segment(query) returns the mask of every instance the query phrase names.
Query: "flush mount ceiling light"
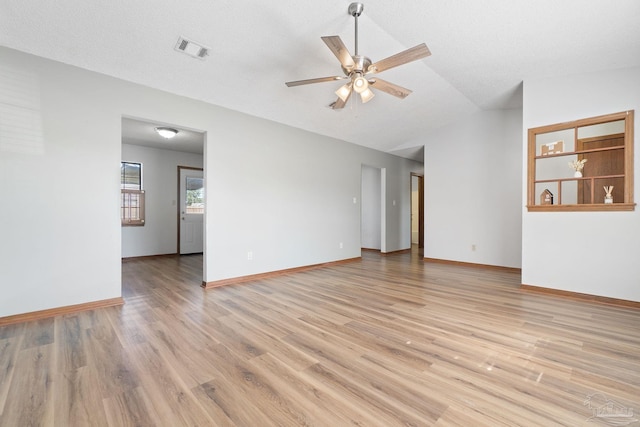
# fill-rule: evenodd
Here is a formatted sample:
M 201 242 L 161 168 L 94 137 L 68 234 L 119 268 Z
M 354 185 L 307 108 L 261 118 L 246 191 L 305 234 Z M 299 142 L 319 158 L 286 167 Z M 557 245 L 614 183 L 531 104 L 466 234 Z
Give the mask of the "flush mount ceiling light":
M 164 138 L 169 139 L 170 139 L 176 136 L 178 132 L 176 129 L 167 127 L 156 127 L 155 130 L 158 134 Z

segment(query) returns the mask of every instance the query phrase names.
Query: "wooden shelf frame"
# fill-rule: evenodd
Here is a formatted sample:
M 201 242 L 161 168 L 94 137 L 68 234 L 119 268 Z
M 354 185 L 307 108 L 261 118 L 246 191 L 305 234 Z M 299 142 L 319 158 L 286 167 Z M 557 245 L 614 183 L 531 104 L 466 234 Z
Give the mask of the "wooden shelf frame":
M 634 111 L 630 110 L 617 113 L 551 125 L 528 129 L 527 196 L 527 209 L 531 212 L 603 211 L 635 211 L 633 180 L 634 170 L 633 162 L 634 158 L 633 149 L 634 136 L 633 132 L 634 116 Z M 545 159 L 612 150 L 624 150 L 624 174 L 583 177 L 557 178 L 541 180 L 536 180 L 536 160 Z M 577 146 L 578 136 L 578 128 L 611 122 L 625 120 L 624 145 L 584 150 L 571 151 L 544 155 L 537 155 L 536 135 L 573 129 L 575 146 Z M 562 205 L 561 183 L 571 181 L 591 181 L 591 202 L 594 198 L 595 179 L 624 178 L 624 199 L 622 203 L 606 204 L 602 203 L 580 204 L 570 204 Z M 559 190 L 557 200 L 558 204 L 550 205 L 544 205 L 536 204 L 536 183 L 555 182 Z
M 572 155 L 589 153 L 605 151 L 610 151 L 614 150 L 625 149 L 625 145 L 620 145 L 622 146 L 617 146 L 600 148 L 584 150 L 574 151 L 565 152 L 545 155 L 541 155 L 535 156 L 535 159 L 545 159 L 549 158 L 567 156 Z
M 535 183 L 556 182 L 570 181 L 589 180 L 593 181 L 597 179 L 618 178 L 623 178 L 626 176 L 623 174 L 616 175 L 605 175 L 599 176 L 581 177 L 559 178 L 550 179 L 542 180 L 536 180 Z

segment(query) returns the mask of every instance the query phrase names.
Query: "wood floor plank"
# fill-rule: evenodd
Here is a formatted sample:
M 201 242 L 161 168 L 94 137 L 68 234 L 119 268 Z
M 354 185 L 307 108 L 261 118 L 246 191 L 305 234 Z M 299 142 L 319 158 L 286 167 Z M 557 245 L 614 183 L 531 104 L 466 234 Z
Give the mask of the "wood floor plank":
M 379 329 L 370 329 L 365 326 L 361 328 L 362 322 L 354 322 L 344 326 L 328 323 L 323 319 L 319 319 L 312 316 L 306 316 L 302 320 L 317 327 L 325 327 L 334 334 L 346 340 L 359 345 L 363 350 L 357 354 L 359 356 L 367 352 L 375 351 L 376 353 L 385 354 L 399 363 L 407 364 L 418 370 L 423 370 L 428 368 L 433 361 L 432 355 L 422 350 L 423 347 L 420 340 L 414 340 L 409 345 L 406 339 L 397 339 L 402 337 L 391 338 Z
M 605 425 L 595 416 L 602 407 L 616 408 L 621 416 L 640 413 L 640 310 L 521 291 L 518 272 L 424 262 L 420 251 L 384 256 L 366 251 L 359 261 L 271 277 L 206 291 L 202 290 L 202 255 L 129 260 L 122 265 L 124 305 L 0 327 L 0 425 L 85 426 L 173 426 L 208 425 L 230 427 L 279 426 L 578 426 Z
M 126 352 L 108 319 L 108 310 L 102 310 L 99 315 L 100 321 L 92 328 L 86 330 L 86 340 L 88 355 L 88 365 L 97 377 L 97 382 L 103 398 L 114 396 L 138 387 L 138 377 L 132 367 L 130 355 Z
M 164 421 L 153 411 L 151 400 L 145 393 L 144 389 L 140 387 L 129 389 L 103 400 L 106 423 L 110 426 L 137 427 L 140 426 L 160 426 L 165 425 Z
M 67 426 L 89 426 L 104 427 L 108 426 L 97 377 L 93 371 L 87 367 L 82 367 L 77 369 L 56 373 L 53 386 L 54 404 L 54 421 L 56 425 Z
M 481 370 L 468 369 L 462 370 L 453 366 L 440 363 L 430 367 L 430 372 L 436 373 L 441 377 L 461 383 L 478 395 L 493 408 L 500 409 L 494 413 L 495 409 L 491 409 L 486 406 L 483 412 L 493 413 L 493 417 L 504 422 L 519 420 L 519 425 L 550 425 L 557 423 L 561 425 L 572 426 L 580 419 L 579 413 L 582 408 L 582 401 L 573 401 L 569 407 L 550 406 L 533 397 L 531 393 L 524 393 L 516 388 L 510 389 L 509 385 L 514 383 L 511 381 L 507 381 L 494 375 L 488 376 Z M 565 419 L 559 423 L 556 414 L 563 414 Z
M 261 329 L 261 325 L 253 323 L 250 319 L 243 318 L 241 319 L 235 316 L 220 317 L 221 322 L 240 334 L 244 336 L 253 335 L 256 345 L 262 348 L 267 348 L 269 353 L 288 365 L 297 370 L 302 370 L 318 362 L 315 358 L 298 350 L 294 347 L 289 345 L 282 340 L 264 332 L 258 335 L 254 332 Z
M 0 326 L 0 340 L 4 339 L 11 338 L 18 336 L 23 337 L 24 333 L 25 323 L 18 323 L 2 326 Z
M 303 412 L 268 381 L 254 366 L 221 343 L 210 348 L 212 354 L 219 362 L 217 368 L 220 372 L 220 376 L 207 384 L 209 394 L 230 418 L 241 425 L 309 425 L 307 415 Z M 247 411 L 251 407 L 251 414 Z
M 173 333 L 172 329 L 161 322 L 155 322 L 148 326 L 151 332 L 149 336 L 149 342 L 161 355 L 172 368 L 177 371 L 178 375 L 188 388 L 192 388 L 211 380 L 216 375 L 213 369 L 214 361 L 207 357 L 200 347 L 197 349 L 190 346 L 189 343 L 182 339 L 182 335 Z
M 215 379 L 194 387 L 191 391 L 194 397 L 197 401 L 204 412 L 214 421 L 214 425 L 218 427 L 234 427 L 242 425 L 252 425 L 248 423 L 235 422 L 229 417 L 234 415 L 225 412 L 224 403 L 219 402 L 219 398 L 216 394 L 216 384 Z M 245 411 L 244 414 L 246 414 L 251 411 Z M 232 402 L 229 406 L 233 406 Z
M 365 358 L 361 357 L 352 361 L 347 368 L 353 377 L 360 377 L 363 383 L 369 383 L 371 388 L 389 398 L 390 404 L 397 409 L 392 412 L 397 415 L 400 410 L 412 415 L 418 420 L 417 424 L 425 423 L 434 424 L 450 404 L 438 395 L 425 388 L 422 383 L 414 380 L 421 375 L 416 374 L 411 380 L 404 378 L 400 379 L 378 365 L 369 363 Z M 342 367 L 329 365 L 337 371 L 342 371 Z
M 76 314 L 69 316 L 63 316 L 59 321 L 55 323 L 55 341 L 57 357 L 57 372 L 65 372 L 75 370 L 87 365 L 87 355 L 84 341 L 85 337 L 85 329 L 82 328 L 80 320 Z
M 500 426 L 511 427 L 507 424 L 501 423 L 483 413 L 465 405 L 453 404 L 446 410 L 433 426 L 440 427 L 475 426 L 473 427 L 496 427 Z
M 192 394 L 188 386 L 168 360 L 163 357 L 161 350 L 146 342 L 129 347 L 132 367 L 138 374 L 140 388 L 150 400 L 151 405 L 145 405 L 149 411 L 153 411 L 164 425 L 181 425 L 200 426 L 213 425 L 213 420 L 202 409 Z
M 251 360 L 252 364 L 258 366 L 267 378 L 280 390 L 288 395 L 297 396 L 296 402 L 306 413 L 310 414 L 313 420 L 312 425 L 332 425 L 336 426 L 349 425 L 374 425 L 377 420 L 360 407 L 342 399 L 328 391 L 321 383 L 311 381 L 297 370 L 275 358 L 268 353 Z
M 182 340 L 186 342 L 193 348 L 197 348 L 201 349 L 210 343 L 217 340 L 215 330 L 200 326 L 199 322 L 194 322 L 189 314 L 192 312 L 191 307 L 185 307 L 186 311 L 182 312 L 176 307 L 164 307 L 154 309 L 155 317 L 166 325 L 170 326 L 172 333 L 180 336 Z M 216 321 L 207 316 L 206 320 Z
M 10 386 L 12 382 L 12 378 L 15 372 L 15 366 L 21 344 L 22 336 L 12 336 L 9 338 L 0 339 L 0 416 L 2 415 L 5 409 Z
M 427 420 L 422 418 L 404 403 L 386 395 L 383 391 L 377 390 L 369 383 L 351 375 L 344 375 L 345 370 L 340 369 L 336 364 L 331 368 L 319 362 L 303 371 L 305 378 L 309 377 L 317 384 L 321 383 L 327 387 L 327 393 L 333 394 L 335 398 L 341 397 L 348 400 L 353 404 L 366 408 L 376 421 L 373 425 L 388 426 L 411 426 L 428 425 Z
M 23 349 L 47 345 L 53 343 L 55 338 L 54 335 L 55 324 L 53 318 L 47 318 L 31 322 L 30 327 L 26 328 L 22 342 L 22 347 Z
M 16 361 L 9 391 L 0 421 L 1 426 L 23 426 L 52 425 L 54 416 L 52 385 L 53 385 L 54 374 L 55 352 L 52 344 L 39 346 L 30 346 L 19 351 Z M 38 323 L 35 327 L 33 336 L 40 336 L 42 331 L 42 325 Z

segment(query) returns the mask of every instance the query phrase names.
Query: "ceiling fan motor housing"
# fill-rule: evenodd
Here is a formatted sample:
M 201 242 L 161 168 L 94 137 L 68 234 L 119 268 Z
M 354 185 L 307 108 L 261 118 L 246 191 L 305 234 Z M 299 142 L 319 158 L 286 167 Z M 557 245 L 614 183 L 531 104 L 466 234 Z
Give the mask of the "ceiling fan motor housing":
M 368 70 L 372 62 L 368 57 L 360 55 L 351 56 L 354 62 L 354 66 L 350 68 L 346 68 L 342 65 L 342 69 L 346 76 L 350 76 L 355 73 L 365 74 Z

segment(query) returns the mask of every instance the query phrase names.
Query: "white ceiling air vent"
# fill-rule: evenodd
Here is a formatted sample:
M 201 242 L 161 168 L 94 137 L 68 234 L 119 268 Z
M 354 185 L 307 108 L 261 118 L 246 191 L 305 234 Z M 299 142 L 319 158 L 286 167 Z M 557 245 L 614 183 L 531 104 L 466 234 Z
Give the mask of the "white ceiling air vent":
M 192 57 L 200 59 L 204 59 L 209 53 L 210 48 L 198 43 L 192 41 L 181 36 L 178 40 L 175 46 L 175 50 L 182 52 Z

